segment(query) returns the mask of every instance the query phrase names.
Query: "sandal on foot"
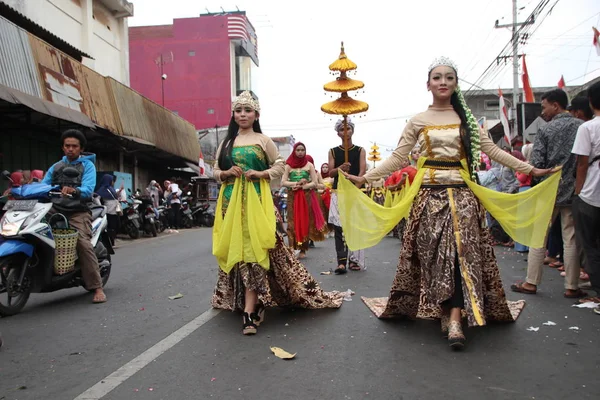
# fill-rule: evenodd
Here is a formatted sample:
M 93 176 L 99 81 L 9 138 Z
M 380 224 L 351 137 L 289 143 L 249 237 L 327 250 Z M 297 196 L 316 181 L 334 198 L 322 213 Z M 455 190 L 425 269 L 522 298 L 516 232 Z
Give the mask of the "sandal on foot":
M 347 270 L 345 266 L 342 267 L 338 266 L 339 267 L 334 270 L 334 273 L 337 275 L 347 274 Z
M 448 340 L 450 347 L 454 350 L 460 350 L 464 348 L 465 343 L 466 339 L 462 330 L 461 322 L 457 321 L 450 321 L 448 327 Z
M 251 314 L 251 317 L 255 323 L 256 327 L 260 326 L 260 324 L 264 322 L 265 316 L 265 312 L 266 310 L 264 305 L 262 304 L 258 304 L 255 312 Z
M 557 268 L 562 267 L 565 265 L 560 261 L 555 261 L 550 263 L 547 265 L 551 268 Z
M 250 316 L 248 313 L 244 312 L 243 315 L 243 334 L 246 335 L 253 335 L 257 333 L 257 326 L 256 324 L 252 318 L 253 312 Z
M 562 295 L 566 298 L 577 299 L 582 298 L 587 296 L 587 293 L 580 289 L 574 290 L 567 289 L 569 290 Z
M 360 271 L 361 269 L 361 268 L 358 264 L 351 262 L 350 261 L 349 268 L 350 270 L 355 271 Z
M 585 272 L 581 271 L 583 272 L 580 272 L 579 280 L 580 279 L 582 281 L 588 281 L 590 280 L 589 275 Z
M 598 304 L 600 304 L 600 297 L 586 297 L 578 300 L 578 303 L 581 304 L 592 302 Z
M 558 270 L 556 271 L 565 272 L 565 267 L 563 266 L 565 265 L 561 266 L 556 269 Z
M 537 292 L 537 286 L 536 289 L 528 289 L 525 287 L 524 287 L 522 282 L 520 283 L 518 283 L 511 285 L 511 290 L 515 292 L 527 294 L 536 294 Z

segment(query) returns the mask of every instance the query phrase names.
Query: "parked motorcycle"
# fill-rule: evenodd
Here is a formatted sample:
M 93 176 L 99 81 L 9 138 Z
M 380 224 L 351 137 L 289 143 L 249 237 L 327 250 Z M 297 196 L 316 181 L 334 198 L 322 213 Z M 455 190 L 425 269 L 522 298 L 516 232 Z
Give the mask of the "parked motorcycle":
M 141 201 L 128 196 L 128 201 L 124 203 L 123 208 L 123 214 L 121 217 L 121 222 L 120 224 L 122 232 L 127 234 L 133 239 L 138 239 L 140 236 L 140 229 L 142 228 L 140 216 L 138 210 Z
M 18 314 L 27 303 L 31 293 L 45 293 L 84 285 L 81 273 L 81 267 L 77 260 L 74 270 L 61 275 L 54 275 L 56 243 L 52 232 L 53 228 L 66 229 L 66 218 L 61 214 L 48 215 L 53 205 L 50 199 L 52 195 L 60 196 L 60 188 L 40 183 L 13 189 L 11 193 L 14 198 L 4 205 L 5 214 L 0 221 L 0 315 L 4 317 Z M 92 244 L 99 263 L 102 285 L 105 286 L 109 278 L 112 266 L 111 257 L 114 252 L 107 231 L 106 207 L 102 206 L 90 205 L 92 216 Z M 79 174 L 75 168 L 65 168 L 64 173 Z M 8 297 L 4 303 L 4 293 Z
M 188 191 L 187 196 L 182 199 L 182 201 L 180 210 L 181 214 L 181 222 L 184 228 L 188 229 L 193 227 L 194 223 L 194 219 L 192 215 L 192 211 L 190 207 L 191 195 Z
M 202 202 L 198 201 L 192 208 L 192 216 L 194 221 L 197 226 L 201 226 L 212 227 L 214 224 L 214 220 L 215 218 L 213 210 L 210 210 L 210 202 Z
M 153 206 L 152 200 L 147 197 L 139 197 L 140 205 L 139 209 L 141 210 L 140 215 L 142 218 L 142 223 L 143 229 L 146 234 L 150 234 L 154 237 L 158 236 L 157 235 L 158 231 L 157 223 L 161 223 L 156 220 L 156 213 Z

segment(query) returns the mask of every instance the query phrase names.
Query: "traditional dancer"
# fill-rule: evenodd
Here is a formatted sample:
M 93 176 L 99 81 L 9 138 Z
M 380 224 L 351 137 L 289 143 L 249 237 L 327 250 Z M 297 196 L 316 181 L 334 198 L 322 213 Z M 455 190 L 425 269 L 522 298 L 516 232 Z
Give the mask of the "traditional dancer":
M 354 123 L 348 119 L 347 129 L 348 163 L 344 162 L 345 158 L 344 129 L 344 125 L 342 120 L 337 121 L 334 128 L 338 135 L 342 141 L 342 145 L 331 149 L 328 156 L 330 177 L 334 178 L 333 189 L 330 205 L 328 222 L 334 226 L 336 252 L 338 265 L 334 272 L 336 274 L 345 274 L 347 263 L 351 270 L 359 270 L 364 267 L 364 250 L 350 251 L 346 245 L 343 234 L 343 228 L 340 219 L 337 203 L 337 196 L 335 192 L 338 182 L 338 169 L 356 176 L 362 177 L 366 170 L 366 152 L 362 147 L 353 145 L 352 138 L 354 131 Z
M 309 241 L 324 241 L 328 230 L 327 225 L 320 202 L 315 190 L 318 184 L 318 177 L 311 159 L 306 154 L 306 148 L 303 143 L 299 142 L 294 145 L 293 151 L 287 159 L 281 185 L 288 188 L 288 217 L 287 234 L 290 247 L 300 250 L 299 259 L 305 258 L 309 245 Z
M 457 69 L 452 61 L 442 56 L 429 67 L 427 87 L 433 96 L 433 105 L 410 120 L 402 134 L 398 147 L 388 159 L 362 177 L 348 176 L 351 182 L 359 185 L 376 180 L 398 169 L 416 143 L 420 143 L 419 171 L 411 188 L 415 192 L 405 202 L 396 206 L 400 214 L 410 209 L 396 276 L 388 299 L 362 299 L 381 318 L 405 315 L 414 318 L 442 318 L 443 330 L 448 332 L 449 345 L 455 348 L 462 348 L 465 340 L 461 325 L 461 312 L 466 314 L 470 326 L 483 326 L 490 320 L 513 321 L 525 303 L 509 303 L 506 299 L 488 230 L 485 226 L 485 210 L 477 197 L 485 202 L 488 190 L 478 187 L 472 180 L 480 161 L 480 151 L 484 151 L 493 159 L 516 170 L 536 176 L 548 174 L 553 171 L 536 169 L 496 147 L 488 136 L 480 133 L 477 123 L 467 105 L 458 86 Z M 354 190 L 343 181 L 339 208 L 344 216 L 346 208 L 357 204 L 346 204 L 345 189 Z M 357 211 L 351 218 L 357 225 L 372 218 L 373 214 L 360 219 Z M 378 238 L 384 237 L 395 219 L 382 226 Z M 367 240 L 360 240 L 361 245 L 373 245 Z M 354 238 L 348 236 L 348 243 L 354 246 Z M 504 196 L 528 196 L 529 191 L 521 194 Z M 549 218 L 550 209 L 541 213 Z M 395 209 L 380 209 L 386 213 Z M 558 183 L 558 175 L 551 182 Z M 361 226 L 353 227 L 351 234 Z M 365 229 L 366 235 L 374 235 Z
M 281 235 L 276 232 L 276 219 L 278 214 L 274 207 L 268 180 L 280 178 L 284 171 L 284 164 L 273 141 L 267 136 L 262 134 L 258 119 L 260 111 L 259 102 L 247 90 L 234 100 L 232 107 L 233 112 L 227 136 L 217 151 L 217 164 L 213 174 L 222 184 L 217 206 L 217 213 L 213 234 L 213 252 L 220 266 L 218 279 L 212 300 L 212 307 L 224 309 L 243 311 L 243 335 L 256 334 L 258 325 L 264 321 L 265 306 L 293 306 L 305 308 L 340 308 L 344 296 L 337 292 L 323 292 L 317 282 L 294 256 L 293 251 L 285 245 Z

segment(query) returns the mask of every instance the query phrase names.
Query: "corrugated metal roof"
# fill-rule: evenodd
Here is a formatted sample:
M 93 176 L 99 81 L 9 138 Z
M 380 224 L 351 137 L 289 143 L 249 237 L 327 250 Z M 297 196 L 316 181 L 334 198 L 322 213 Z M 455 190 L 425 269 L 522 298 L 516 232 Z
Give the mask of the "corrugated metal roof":
M 29 43 L 28 34 L 9 21 L 0 16 L 0 83 L 7 86 L 37 97 L 41 97 L 40 85 L 38 80 L 32 53 Z
M 119 115 L 123 130 L 122 135 L 130 139 L 139 139 L 143 143 L 151 144 L 162 150 L 194 162 L 198 159 L 201 151 L 195 128 L 192 124 L 168 110 L 146 98 L 128 87 L 111 78 L 105 78 L 108 79 L 114 95 L 115 107 Z

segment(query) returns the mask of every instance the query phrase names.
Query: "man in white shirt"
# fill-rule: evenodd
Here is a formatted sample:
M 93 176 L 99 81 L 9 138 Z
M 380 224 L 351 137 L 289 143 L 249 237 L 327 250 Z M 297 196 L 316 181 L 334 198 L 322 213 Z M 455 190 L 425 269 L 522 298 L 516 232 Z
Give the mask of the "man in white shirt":
M 581 300 L 600 303 L 600 81 L 588 88 L 588 98 L 595 117 L 581 125 L 578 130 L 572 153 L 577 155 L 577 161 L 575 193 L 578 197 L 574 201 L 573 205 L 576 233 L 578 241 L 583 247 L 586 260 L 585 267 L 590 278 L 591 288 L 596 292 L 596 296 Z M 600 309 L 596 308 L 594 312 L 600 314 Z

